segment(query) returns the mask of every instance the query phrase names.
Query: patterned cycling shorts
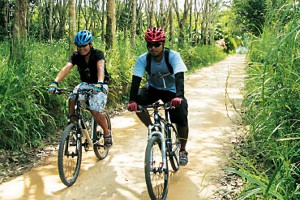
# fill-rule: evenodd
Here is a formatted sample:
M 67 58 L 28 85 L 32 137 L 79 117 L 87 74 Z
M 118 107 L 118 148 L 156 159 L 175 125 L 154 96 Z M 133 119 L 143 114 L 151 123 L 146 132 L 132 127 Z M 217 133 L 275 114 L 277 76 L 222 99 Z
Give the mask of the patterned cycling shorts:
M 98 111 L 99 112 L 105 108 L 107 102 L 108 86 L 107 84 L 104 84 L 101 92 L 99 92 L 96 94 L 91 94 L 89 99 L 88 100 L 90 110 Z M 82 89 L 92 89 L 95 84 L 89 84 L 85 82 L 83 82 L 79 84 L 74 88 L 73 93 L 76 93 L 79 88 Z M 88 98 L 84 95 L 79 94 L 79 100 L 83 103 L 85 103 L 87 99 Z M 71 94 L 69 98 L 75 98 L 75 96 Z

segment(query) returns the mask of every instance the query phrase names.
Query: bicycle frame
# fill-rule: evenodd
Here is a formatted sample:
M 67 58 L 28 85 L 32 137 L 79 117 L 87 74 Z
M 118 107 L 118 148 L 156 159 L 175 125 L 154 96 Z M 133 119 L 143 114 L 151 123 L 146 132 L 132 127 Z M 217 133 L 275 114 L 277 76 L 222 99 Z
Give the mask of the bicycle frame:
M 78 123 L 80 130 L 82 130 L 81 137 L 84 135 L 88 143 L 88 144 L 92 146 L 94 144 L 92 140 L 92 137 L 93 139 L 95 132 L 94 134 L 95 127 L 94 129 L 95 124 L 95 120 L 94 117 L 92 117 L 91 122 L 90 133 L 87 131 L 88 127 L 86 126 L 86 122 L 82 114 L 82 112 L 83 110 L 90 111 L 90 109 L 88 105 L 82 105 L 81 101 L 79 99 L 78 101 L 79 97 L 80 94 L 89 96 L 92 90 L 91 89 L 87 89 L 81 90 L 80 89 L 76 92 L 78 93 L 73 93 L 71 94 L 75 95 L 75 99 L 74 114 L 73 113 L 70 117 L 74 116 L 78 118 L 76 122 L 74 123 Z M 61 94 L 62 91 L 72 92 L 72 89 L 58 88 L 58 90 L 57 94 Z M 70 120 L 69 118 L 68 121 Z
M 81 124 L 80 127 L 83 132 L 84 135 L 88 143 L 88 144 L 92 146 L 93 144 L 91 137 L 92 138 L 93 138 L 94 130 L 94 119 L 92 116 L 91 122 L 90 135 L 89 133 L 86 126 L 86 123 L 84 119 L 85 118 L 81 118 L 79 122 Z
M 150 131 L 156 126 L 154 125 L 149 125 L 149 135 L 148 137 L 149 139 L 154 136 L 159 136 L 161 143 L 161 148 L 163 149 L 161 149 L 163 153 L 162 155 L 164 163 L 163 165 L 163 169 L 166 170 L 168 164 L 167 159 L 166 149 L 165 140 L 164 125 L 162 124 L 159 126 L 162 128 L 163 132 L 159 131 Z
M 85 106 L 81 104 L 80 100 L 78 100 L 79 96 L 79 94 L 88 95 L 91 90 L 80 90 L 76 93 L 75 94 L 75 101 L 74 114 L 70 115 L 78 117 L 78 121 L 77 122 L 85 137 L 88 143 L 92 146 L 93 144 L 92 140 L 94 132 L 94 118 L 92 117 L 91 125 L 90 134 L 88 132 L 86 122 L 82 114 L 82 111 L 85 110 L 90 111 L 88 105 Z M 81 136 L 82 138 L 82 135 Z
M 148 193 L 152 200 L 161 199 L 166 199 L 168 191 L 169 169 L 169 161 L 174 172 L 179 171 L 179 166 L 177 154 L 179 153 L 179 149 L 180 145 L 178 138 L 177 132 L 170 120 L 169 115 L 169 103 L 162 103 L 156 102 L 151 105 L 139 106 L 139 110 L 147 110 L 151 107 L 153 109 L 152 116 L 154 119 L 154 123 L 148 126 L 148 140 L 146 149 L 145 154 L 145 177 Z M 160 107 L 164 107 L 164 115 L 160 113 Z M 173 137 L 176 140 L 173 144 Z M 171 135 L 174 131 L 175 136 Z
M 169 114 L 167 109 L 164 109 L 165 113 L 165 118 L 162 117 L 159 113 L 159 112 L 158 108 L 161 106 L 166 106 L 166 104 L 160 104 L 157 102 L 152 105 L 154 110 L 153 112 L 154 116 L 154 124 L 148 126 L 148 139 L 149 139 L 154 136 L 159 136 L 161 143 L 161 149 L 163 153 L 162 155 L 164 163 L 163 165 L 163 169 L 166 170 L 167 168 L 168 163 L 167 156 L 167 152 L 166 143 L 171 143 L 167 141 L 166 140 L 166 135 L 168 139 L 168 137 L 171 137 L 166 132 L 165 127 L 166 129 L 165 125 L 169 123 Z M 157 132 L 156 128 L 156 126 L 159 130 Z
M 78 90 L 77 93 L 72 93 L 71 89 L 58 88 L 58 94 L 64 91 L 68 92 L 75 95 L 75 101 L 74 110 L 72 114 L 67 118 L 69 122 L 64 131 L 61 137 L 58 152 L 58 167 L 59 175 L 61 180 L 66 186 L 70 186 L 74 184 L 79 174 L 82 157 L 82 148 L 84 147 L 85 151 L 88 151 L 90 146 L 92 146 L 96 157 L 100 160 L 104 159 L 108 154 L 109 149 L 105 149 L 103 137 L 104 135 L 102 128 L 98 125 L 93 117 L 90 118 L 90 113 L 87 117 L 85 114 L 85 111 L 89 112 L 90 110 L 89 106 L 80 102 L 79 97 L 80 94 L 84 95 L 88 95 L 91 93 L 91 89 L 85 90 Z M 103 111 L 107 125 L 109 130 L 111 130 L 111 125 L 109 116 L 107 112 Z M 74 120 L 71 118 L 76 118 Z M 90 129 L 90 132 L 87 130 Z

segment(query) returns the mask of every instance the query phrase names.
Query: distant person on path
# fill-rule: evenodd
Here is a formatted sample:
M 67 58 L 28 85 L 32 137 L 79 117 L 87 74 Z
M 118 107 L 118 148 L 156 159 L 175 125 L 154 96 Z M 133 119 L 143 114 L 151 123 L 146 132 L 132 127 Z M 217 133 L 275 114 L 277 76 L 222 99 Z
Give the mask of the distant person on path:
M 186 145 L 189 131 L 188 122 L 188 105 L 187 100 L 184 96 L 184 73 L 187 69 L 179 53 L 175 51 L 167 49 L 164 45 L 165 43 L 166 35 L 163 29 L 154 27 L 147 30 L 145 34 L 145 38 L 147 45 L 148 52 L 141 55 L 137 58 L 134 68 L 132 79 L 128 109 L 130 111 L 137 111 L 137 105 L 148 105 L 158 100 L 162 100 L 164 102 L 169 102 L 176 108 L 170 110 L 170 117 L 172 122 L 176 124 L 177 129 L 180 139 L 181 147 L 179 157 L 179 163 L 183 166 L 188 163 L 188 154 L 186 150 Z M 152 123 L 148 112 L 137 112 L 136 114 L 143 123 L 147 126 Z M 147 79 L 148 84 L 140 89 L 140 84 L 146 70 L 148 74 Z
M 70 57 L 68 61 L 65 65 L 57 75 L 53 82 L 50 83 L 48 90 L 50 94 L 55 94 L 56 89 L 58 88 L 58 84 L 69 74 L 74 65 L 77 65 L 78 69 L 80 75 L 81 83 L 75 87 L 73 92 L 75 92 L 79 89 L 92 89 L 93 93 L 90 97 L 88 102 L 93 116 L 97 123 L 103 128 L 104 132 L 104 144 L 107 148 L 111 147 L 113 143 L 112 138 L 110 131 L 107 126 L 105 116 L 100 113 L 101 110 L 105 108 L 107 100 L 109 75 L 106 70 L 105 65 L 105 60 L 103 51 L 93 48 L 93 37 L 91 33 L 86 30 L 82 30 L 76 34 L 74 39 L 74 43 L 77 47 L 77 51 L 74 52 Z M 68 119 L 70 123 L 74 120 L 75 96 L 70 95 L 69 100 L 69 112 Z M 86 101 L 85 97 L 82 95 L 80 95 L 80 100 Z

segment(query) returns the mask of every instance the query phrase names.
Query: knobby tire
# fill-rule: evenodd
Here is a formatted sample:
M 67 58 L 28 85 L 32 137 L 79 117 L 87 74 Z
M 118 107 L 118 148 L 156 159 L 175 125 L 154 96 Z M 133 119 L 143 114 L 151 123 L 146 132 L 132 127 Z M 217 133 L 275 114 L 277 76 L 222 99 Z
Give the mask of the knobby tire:
M 162 167 L 164 163 L 160 146 L 161 144 L 160 138 L 157 136 L 152 136 L 148 141 L 148 142 L 145 154 L 145 178 L 149 196 L 152 200 L 165 199 L 166 199 L 168 191 L 168 181 L 169 177 L 168 168 L 168 163 L 166 163 L 166 170 L 163 170 Z
M 179 161 L 179 157 L 180 143 L 179 139 L 178 134 L 175 128 L 171 125 L 166 127 L 167 135 L 170 136 L 170 144 L 166 146 L 169 150 L 169 160 L 172 168 L 175 172 L 179 170 L 180 166 Z
M 106 149 L 104 146 L 104 132 L 100 125 L 97 124 L 95 120 L 94 121 L 94 127 L 93 134 L 94 132 L 93 144 L 94 142 L 93 149 L 95 154 L 98 159 L 101 160 L 105 158 L 108 155 L 109 149 Z M 111 130 L 111 123 L 109 115 L 106 111 L 102 112 L 102 113 L 105 117 L 107 125 L 109 130 Z M 112 132 L 111 133 L 112 135 Z
M 70 123 L 65 129 L 62 135 L 59 146 L 58 153 L 58 169 L 60 178 L 63 183 L 68 187 L 74 184 L 79 174 L 82 157 L 82 143 L 81 138 L 77 138 L 77 134 L 76 131 L 79 127 L 76 128 L 77 125 Z

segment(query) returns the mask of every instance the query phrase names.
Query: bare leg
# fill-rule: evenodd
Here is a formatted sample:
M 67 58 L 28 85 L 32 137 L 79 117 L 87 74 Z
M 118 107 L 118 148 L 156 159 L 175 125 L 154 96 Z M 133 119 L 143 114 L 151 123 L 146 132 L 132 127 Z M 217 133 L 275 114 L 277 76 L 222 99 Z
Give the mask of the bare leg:
M 68 113 L 70 117 L 71 115 L 70 120 L 71 121 L 77 121 L 77 117 L 75 116 L 71 116 L 74 115 L 75 103 L 75 99 L 74 98 L 70 98 L 69 101 L 69 112 Z
M 101 126 L 104 132 L 104 145 L 106 148 L 110 148 L 111 147 L 113 143 L 112 139 L 111 130 L 108 129 L 108 125 L 107 125 L 105 116 L 101 113 L 96 111 L 91 111 L 92 114 L 97 123 L 97 124 Z
M 150 124 L 152 124 L 152 122 L 150 118 L 149 112 L 147 111 L 148 112 L 144 111 L 146 112 L 140 112 L 136 113 L 138 117 L 147 128 Z
M 99 112 L 95 111 L 91 111 L 92 114 L 98 125 L 99 124 L 103 130 L 105 135 L 109 135 L 110 133 L 108 129 L 108 126 L 107 125 L 105 116 Z

